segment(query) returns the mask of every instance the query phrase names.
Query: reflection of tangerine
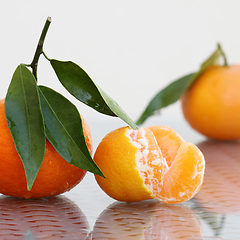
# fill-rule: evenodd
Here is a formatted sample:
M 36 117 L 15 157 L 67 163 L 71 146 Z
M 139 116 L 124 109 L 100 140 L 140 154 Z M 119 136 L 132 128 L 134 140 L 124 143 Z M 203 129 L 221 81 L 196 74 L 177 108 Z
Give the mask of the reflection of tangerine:
M 198 144 L 198 146 L 204 154 L 206 161 L 206 171 L 205 175 L 204 182 L 200 191 L 195 197 L 196 201 L 201 204 L 203 208 L 205 207 L 209 210 L 213 210 L 218 213 L 239 212 L 240 210 L 240 205 L 239 201 L 240 197 L 240 142 L 221 142 L 205 141 Z
M 76 204 L 64 196 L 59 196 L 51 198 L 34 199 L 24 200 L 16 198 L 4 196 L 0 196 L 0 239 L 5 239 L 18 240 L 26 239 L 26 235 L 30 233 L 34 238 L 30 239 L 74 239 L 85 239 L 90 231 L 89 225 L 85 216 Z
M 195 130 L 212 139 L 225 140 L 232 140 L 240 138 L 240 96 L 239 92 L 240 86 L 240 65 L 235 65 L 233 66 L 217 66 L 209 67 L 206 71 L 202 73 L 189 89 L 183 94 L 182 101 L 182 107 L 185 118 Z
M 202 239 L 202 225 L 196 213 L 191 209 L 181 204 L 171 205 L 166 205 L 154 200 L 149 200 L 145 201 L 132 203 L 122 203 L 118 202 L 114 203 L 101 213 L 94 226 L 92 240 L 103 239 L 122 239 L 126 240 L 135 239 L 180 239 L 184 240 L 189 239 Z
M 138 201 L 154 198 L 156 198 L 165 203 L 173 203 L 182 202 L 191 199 L 199 190 L 203 180 L 205 164 L 204 157 L 198 148 L 192 144 L 184 141 L 173 129 L 163 126 L 153 126 L 148 128 L 141 128 L 138 130 L 133 130 L 128 127 L 124 127 L 111 132 L 105 136 L 100 143 L 96 151 L 94 158 L 96 163 L 104 173 L 106 178 L 95 176 L 99 185 L 108 195 L 117 200 L 129 202 Z
M 6 195 L 23 198 L 37 198 L 57 195 L 66 191 L 68 191 L 75 186 L 82 180 L 86 173 L 86 171 L 78 168 L 70 164 L 63 159 L 52 146 L 48 140 L 46 142 L 45 156 L 43 160 L 42 164 L 31 191 L 27 191 L 27 186 L 24 168 L 21 160 L 15 148 L 13 140 L 9 129 L 8 128 L 5 115 L 4 100 L 0 100 L 0 173 L 0 192 Z M 82 117 L 84 135 L 90 152 L 92 153 L 92 142 L 90 130 L 84 119 Z

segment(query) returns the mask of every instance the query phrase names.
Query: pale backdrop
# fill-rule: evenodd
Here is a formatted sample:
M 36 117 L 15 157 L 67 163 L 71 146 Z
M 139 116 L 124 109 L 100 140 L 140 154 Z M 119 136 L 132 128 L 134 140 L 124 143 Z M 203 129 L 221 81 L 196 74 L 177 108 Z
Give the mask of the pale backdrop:
M 119 1 L 107 0 L 92 0 L 82 1 L 78 0 L 62 1 L 32 0 L 12 1 L 1 1 L 0 14 L 0 27 L 1 31 L 0 48 L 1 83 L 0 92 L 0 98 L 4 98 L 13 73 L 19 63 L 30 63 L 33 57 L 38 39 L 47 16 L 52 16 L 52 22 L 45 42 L 44 49 L 49 58 L 55 58 L 61 60 L 72 60 L 84 68 L 96 83 L 106 92 L 115 99 L 135 121 L 151 98 L 161 89 L 175 79 L 197 70 L 202 61 L 214 51 L 218 42 L 220 42 L 227 55 L 230 64 L 235 63 L 240 63 L 240 16 L 239 12 L 240 2 L 236 0 L 177 0 L 159 1 L 123 0 Z M 90 121 L 94 119 L 106 119 L 93 110 L 76 101 L 66 92 L 57 80 L 55 75 L 48 62 L 42 56 L 39 66 L 39 83 L 56 89 L 76 103 L 81 113 Z M 162 116 L 181 115 L 180 103 L 176 103 L 162 112 Z M 161 122 L 161 115 L 158 121 Z

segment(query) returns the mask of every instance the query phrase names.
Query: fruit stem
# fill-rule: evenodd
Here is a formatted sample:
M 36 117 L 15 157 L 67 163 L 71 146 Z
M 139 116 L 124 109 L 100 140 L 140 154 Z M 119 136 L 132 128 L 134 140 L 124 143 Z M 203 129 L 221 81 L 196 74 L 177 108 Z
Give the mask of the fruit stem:
M 31 69 L 32 67 L 32 72 L 36 79 L 37 81 L 37 70 L 39 58 L 40 56 L 43 52 L 43 46 L 46 35 L 51 22 L 51 17 L 48 17 L 46 21 L 39 40 L 35 53 L 34 57 L 31 64 L 30 65 Z
M 221 45 L 219 44 L 218 43 L 218 47 L 223 57 L 224 61 L 224 66 L 229 66 L 227 60 L 226 56 L 223 50 L 222 49 Z
M 222 52 L 223 57 L 224 61 L 224 65 L 227 66 L 229 66 L 227 60 L 226 56 L 224 52 Z

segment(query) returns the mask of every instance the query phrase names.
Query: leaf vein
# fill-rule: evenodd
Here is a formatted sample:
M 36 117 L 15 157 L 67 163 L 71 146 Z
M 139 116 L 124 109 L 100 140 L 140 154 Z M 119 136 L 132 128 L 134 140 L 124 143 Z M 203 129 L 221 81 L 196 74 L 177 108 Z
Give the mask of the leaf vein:
M 27 103 L 26 91 L 24 85 L 23 74 L 22 67 L 20 64 L 20 74 L 21 80 L 24 99 L 24 103 L 26 114 L 27 122 L 28 134 L 28 138 L 30 149 L 30 154 L 29 159 L 31 163 L 32 147 L 32 142 L 30 137 L 31 129 L 31 124 L 29 124 L 30 122 L 29 113 L 29 109 Z

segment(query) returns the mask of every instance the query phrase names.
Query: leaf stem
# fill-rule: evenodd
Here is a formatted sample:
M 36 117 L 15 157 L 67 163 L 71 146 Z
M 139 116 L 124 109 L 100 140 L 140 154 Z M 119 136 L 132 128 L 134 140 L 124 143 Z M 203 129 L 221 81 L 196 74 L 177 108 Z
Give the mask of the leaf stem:
M 46 35 L 51 22 L 51 17 L 48 17 L 45 24 L 37 46 L 34 57 L 31 64 L 30 65 L 31 69 L 32 67 L 32 72 L 36 79 L 37 81 L 37 70 L 39 58 L 40 56 L 43 52 L 43 46 Z
M 46 55 L 44 51 L 42 51 L 42 53 L 47 60 L 50 61 L 52 60 Z

